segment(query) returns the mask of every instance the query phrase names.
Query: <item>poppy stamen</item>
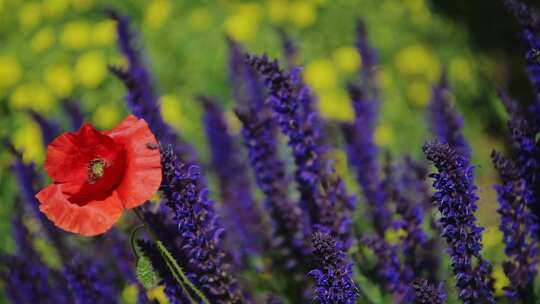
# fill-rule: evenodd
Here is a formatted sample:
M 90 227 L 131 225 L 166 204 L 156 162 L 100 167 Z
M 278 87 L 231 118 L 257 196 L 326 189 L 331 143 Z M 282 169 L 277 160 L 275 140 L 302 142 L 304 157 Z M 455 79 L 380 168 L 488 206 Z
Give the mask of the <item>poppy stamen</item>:
M 100 178 L 104 175 L 105 168 L 107 167 L 107 164 L 105 160 L 101 158 L 96 158 L 92 160 L 91 160 L 88 167 L 88 179 L 90 184 L 94 183 Z

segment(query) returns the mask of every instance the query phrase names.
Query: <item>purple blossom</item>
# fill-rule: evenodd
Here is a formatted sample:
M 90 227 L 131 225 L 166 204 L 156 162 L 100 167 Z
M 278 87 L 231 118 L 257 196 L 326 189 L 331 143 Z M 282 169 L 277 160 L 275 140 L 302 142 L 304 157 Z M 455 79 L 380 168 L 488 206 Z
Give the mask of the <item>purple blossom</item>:
M 243 125 L 242 133 L 255 179 L 264 196 L 264 205 L 268 211 L 271 219 L 270 246 L 276 252 L 272 257 L 272 269 L 291 279 L 284 292 L 297 302 L 305 301 L 304 295 L 305 285 L 305 274 L 311 267 L 313 260 L 305 232 L 306 220 L 302 215 L 301 210 L 295 203 L 291 202 L 288 196 L 288 179 L 285 172 L 284 163 L 278 158 L 277 146 L 272 119 L 266 113 L 262 113 L 253 109 L 249 111 L 236 110 L 236 112 Z
M 339 249 L 334 238 L 328 233 L 317 231 L 312 236 L 311 240 L 313 247 L 313 253 L 318 260 L 318 267 L 308 273 L 316 280 L 315 293 L 315 302 L 319 304 L 331 304 L 335 303 L 352 304 L 356 303 L 359 293 L 357 286 L 352 277 L 352 263 L 348 261 L 346 253 Z
M 368 209 L 372 218 L 372 223 L 378 235 L 382 236 L 389 226 L 391 220 L 391 216 L 387 210 L 385 192 L 380 188 L 382 187 L 377 156 L 378 148 L 375 144 L 373 136 L 375 127 L 378 106 L 374 100 L 365 97 L 365 91 L 356 85 L 349 85 L 349 91 L 355 112 L 355 120 L 353 124 L 345 124 L 341 126 L 346 140 L 349 163 L 356 173 L 356 178 L 363 192 L 365 198 L 368 205 Z
M 121 68 L 110 66 L 109 70 L 122 81 L 128 90 L 128 94 L 126 98 L 127 103 L 134 115 L 145 120 L 156 137 L 163 145 L 171 144 L 182 160 L 188 162 L 195 162 L 197 158 L 193 147 L 178 136 L 171 126 L 166 123 L 161 115 L 159 103 L 150 74 L 136 45 L 135 36 L 129 29 L 128 19 L 112 10 L 107 11 L 109 17 L 117 22 L 117 28 L 118 44 L 122 53 L 128 58 L 128 66 L 127 71 Z
M 404 277 L 403 267 L 399 259 L 398 250 L 398 246 L 390 244 L 382 238 L 377 236 L 373 237 L 367 237 L 362 240 L 362 244 L 372 250 L 377 258 L 376 268 L 378 277 L 384 289 L 389 292 L 393 292 L 400 297 L 406 296 L 408 289 L 407 282 Z
M 377 77 L 376 73 L 378 68 L 379 62 L 378 55 L 375 49 L 369 43 L 365 25 L 360 19 L 356 26 L 356 41 L 355 45 L 361 57 L 362 65 L 362 69 L 360 69 L 359 85 L 363 88 L 365 96 L 371 102 L 374 104 L 379 104 L 379 89 L 376 81 Z
M 437 288 L 431 284 L 426 280 L 421 278 L 415 279 L 412 284 L 412 287 L 414 291 L 414 304 L 444 304 L 446 300 L 446 296 L 443 289 L 443 285 L 441 283 Z
M 263 107 L 265 99 L 264 88 L 260 81 L 257 73 L 254 68 L 245 62 L 245 54 L 242 46 L 230 38 L 228 38 L 229 52 L 229 74 L 234 98 L 239 106 L 243 107 L 248 106 L 252 106 L 259 109 Z
M 408 275 L 407 279 L 411 279 L 413 272 L 417 273 L 421 271 L 422 259 L 419 254 L 422 248 L 427 244 L 428 240 L 427 236 L 422 227 L 424 216 L 423 194 L 413 187 L 417 187 L 424 181 L 418 181 L 416 176 L 411 176 L 412 171 L 411 164 L 412 160 L 406 160 L 399 180 L 396 180 L 394 184 L 395 190 L 393 194 L 393 199 L 396 206 L 395 213 L 401 217 L 394 225 L 403 230 L 404 234 L 400 239 L 400 243 L 404 258 L 404 265 L 407 269 Z M 420 197 L 419 201 L 416 200 Z
M 8 143 L 7 148 L 15 158 L 11 168 L 15 175 L 21 196 L 21 200 L 24 208 L 30 211 L 32 216 L 38 219 L 45 235 L 54 246 L 62 257 L 67 259 L 67 251 L 63 232 L 54 226 L 39 209 L 39 203 L 35 196 L 37 190 L 43 186 L 42 178 L 36 171 L 33 163 L 24 163 L 22 156 L 12 145 Z
M 349 84 L 348 89 L 355 115 L 354 123 L 348 124 L 342 124 L 342 129 L 347 145 L 347 152 L 349 164 L 355 171 L 357 181 L 361 188 L 368 207 L 367 209 L 372 219 L 372 224 L 379 236 L 383 236 L 391 223 L 391 217 L 385 205 L 387 199 L 381 185 L 382 181 L 379 173 L 378 154 L 378 148 L 374 142 L 374 133 L 377 121 L 379 102 L 379 93 L 376 81 L 376 70 L 378 66 L 378 60 L 376 52 L 369 43 L 364 24 L 360 20 L 357 24 L 357 32 L 356 46 L 363 63 L 358 82 Z
M 346 193 L 342 181 L 332 176 L 334 172 L 329 162 L 324 160 L 325 148 L 321 143 L 321 132 L 315 112 L 302 113 L 303 102 L 309 94 L 309 89 L 299 83 L 296 73 L 284 73 L 280 68 L 277 61 L 270 61 L 266 56 L 260 57 L 248 56 L 247 60 L 262 76 L 270 95 L 267 102 L 273 110 L 276 119 L 281 130 L 288 138 L 288 143 L 294 156 L 296 167 L 295 177 L 299 188 L 301 205 L 308 213 L 313 228 L 329 229 L 338 239 L 340 247 L 347 248 L 352 244 L 350 213 L 354 210 L 354 202 Z M 302 86 L 299 89 L 297 83 Z M 309 111 L 309 107 L 303 108 Z
M 407 156 L 403 159 L 402 171 L 400 177 L 398 194 L 396 194 L 396 200 L 402 200 L 397 205 L 403 204 L 401 208 L 399 206 L 396 208 L 401 209 L 403 223 L 406 234 L 402 240 L 402 246 L 405 252 L 405 264 L 409 267 L 413 269 L 415 274 L 421 273 L 423 271 L 430 280 L 435 281 L 439 270 L 441 261 L 439 253 L 440 245 L 440 241 L 436 234 L 440 234 L 440 230 L 432 211 L 433 205 L 431 200 L 429 186 L 426 180 L 428 173 L 426 165 Z M 429 216 L 428 220 L 431 228 L 435 235 L 428 238 L 422 227 L 422 222 L 426 216 Z
M 34 303 L 57 304 L 63 304 L 74 303 L 64 288 L 66 283 L 58 275 L 42 263 L 35 262 L 25 257 L 13 256 L 0 254 L 0 280 L 3 284 L 3 290 L 8 299 L 13 303 Z
M 482 242 L 481 244 L 483 228 L 477 226 L 474 214 L 477 209 L 476 187 L 473 181 L 473 167 L 469 165 L 468 158 L 464 155 L 451 148 L 449 144 L 433 142 L 425 145 L 422 149 L 428 160 L 434 164 L 439 172 L 428 175 L 434 179 L 433 186 L 436 191 L 433 195 L 433 199 L 436 203 L 441 214 L 440 223 L 442 227 L 442 236 L 446 241 L 453 271 L 456 276 L 456 286 L 458 290 L 458 297 L 466 304 L 479 303 L 494 303 L 490 282 L 491 265 L 481 256 Z M 477 266 L 473 268 L 473 258 L 477 259 Z
M 512 302 L 519 301 L 525 303 L 534 302 L 533 281 L 537 273 L 538 258 L 539 250 L 537 235 L 538 226 L 535 218 L 528 209 L 533 194 L 526 181 L 521 177 L 520 170 L 512 160 L 505 158 L 499 153 L 493 151 L 492 156 L 493 162 L 503 183 L 495 186 L 499 204 L 498 212 L 501 216 L 500 228 L 504 236 L 505 252 L 508 258 L 503 265 L 505 273 L 510 280 L 510 285 L 505 287 L 505 294 Z
M 108 280 L 110 278 L 103 268 L 96 264 L 89 261 L 82 261 L 80 258 L 76 257 L 66 264 L 63 274 L 66 280 L 66 286 L 72 297 L 73 303 L 82 304 L 100 304 L 119 303 L 118 292 L 113 286 L 113 282 Z
M 438 84 L 433 87 L 432 92 L 432 97 L 428 107 L 428 120 L 430 124 L 431 131 L 437 140 L 444 143 L 448 143 L 450 147 L 460 154 L 467 158 L 470 158 L 470 148 L 463 135 L 463 119 L 456 110 L 452 102 L 451 94 L 446 76 L 443 74 Z
M 235 138 L 230 134 L 222 112 L 216 102 L 206 97 L 200 97 L 205 109 L 203 118 L 211 153 L 211 165 L 217 175 L 222 202 L 222 207 L 229 233 L 229 240 L 234 241 L 234 250 L 239 253 L 240 258 L 244 259 L 254 254 L 261 252 L 264 241 L 264 232 L 263 219 L 259 207 L 251 193 L 251 185 L 246 165 L 242 157 L 242 153 L 236 145 Z
M 297 65 L 299 60 L 298 55 L 298 50 L 297 46 L 295 42 L 286 31 L 282 29 L 278 29 L 277 33 L 278 33 L 280 40 L 283 52 L 287 62 L 287 65 L 290 67 Z
M 190 279 L 196 286 L 202 290 L 212 303 L 244 303 L 243 295 L 232 272 L 231 266 L 227 261 L 227 255 L 222 246 L 222 238 L 225 231 L 219 224 L 213 208 L 213 202 L 207 198 L 207 190 L 200 185 L 198 168 L 193 165 L 186 165 L 179 162 L 170 146 L 162 152 L 163 179 L 161 188 L 164 200 L 174 213 L 174 220 L 182 242 L 181 252 L 175 253 L 187 259 L 186 270 L 192 274 Z
M 248 112 L 237 110 L 236 112 L 243 125 L 242 134 L 249 158 L 257 184 L 265 196 L 265 207 L 269 210 L 273 225 L 273 236 L 272 245 L 286 255 L 287 260 L 284 264 L 285 268 L 296 268 L 306 261 L 309 252 L 306 244 L 303 226 L 305 222 L 302 218 L 301 209 L 289 200 L 287 192 L 288 188 L 284 164 L 278 157 L 276 139 L 273 135 L 271 118 L 254 110 Z

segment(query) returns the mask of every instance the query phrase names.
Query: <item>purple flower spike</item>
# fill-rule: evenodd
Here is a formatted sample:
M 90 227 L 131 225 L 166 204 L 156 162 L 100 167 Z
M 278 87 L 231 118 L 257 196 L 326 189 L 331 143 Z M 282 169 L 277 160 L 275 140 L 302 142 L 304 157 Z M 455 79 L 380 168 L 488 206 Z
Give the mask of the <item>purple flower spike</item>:
M 347 150 L 350 166 L 356 170 L 356 178 L 363 192 L 372 220 L 375 230 L 379 236 L 383 236 L 385 231 L 389 228 L 391 217 L 387 209 L 385 193 L 382 188 L 382 183 L 379 171 L 380 170 L 377 157 L 378 149 L 374 142 L 373 135 L 374 134 L 378 105 L 372 100 L 367 99 L 363 89 L 356 85 L 349 85 L 349 91 L 355 112 L 355 120 L 353 124 L 345 124 L 341 126 L 347 143 Z
M 321 143 L 321 129 L 317 122 L 317 114 L 304 105 L 304 100 L 309 93 L 309 89 L 301 84 L 295 74 L 283 72 L 276 61 L 271 61 L 265 56 L 260 57 L 248 56 L 247 60 L 262 76 L 270 96 L 267 101 L 274 113 L 281 131 L 288 137 L 288 143 L 294 156 L 296 167 L 296 180 L 299 186 L 301 205 L 308 214 L 313 228 L 328 229 L 339 241 L 339 247 L 348 248 L 353 242 L 350 215 L 355 208 L 355 204 L 345 191 L 343 183 L 340 179 L 333 176 L 334 171 L 330 164 L 324 158 L 326 148 Z M 302 113 L 302 106 L 310 113 Z
M 265 98 L 264 89 L 254 68 L 245 62 L 245 53 L 241 45 L 228 37 L 227 41 L 229 45 L 229 72 L 233 94 L 233 95 L 239 106 L 243 107 L 248 106 L 252 106 L 261 109 L 264 105 Z
M 199 97 L 206 111 L 203 118 L 211 153 L 211 164 L 217 175 L 222 201 L 222 208 L 231 238 L 227 240 L 232 240 L 235 251 L 239 253 L 239 259 L 244 259 L 262 251 L 262 246 L 265 241 L 263 219 L 258 205 L 251 194 L 251 185 L 246 165 L 243 160 L 241 152 L 236 145 L 235 138 L 229 134 L 223 113 L 215 101 L 207 97 Z
M 270 246 L 278 252 L 273 263 L 273 267 L 280 270 L 296 282 L 302 285 L 306 273 L 313 262 L 310 249 L 307 243 L 307 238 L 304 234 L 306 221 L 302 216 L 300 208 L 290 200 L 287 193 L 288 185 L 284 163 L 278 157 L 277 145 L 271 118 L 253 109 L 249 111 L 236 110 L 236 112 L 243 125 L 242 133 L 245 145 L 248 151 L 249 158 L 257 184 L 264 194 L 265 206 L 269 212 L 272 223 Z M 302 288 L 290 287 L 291 291 L 297 299 L 302 300 Z
M 225 230 L 219 225 L 213 206 L 213 202 L 208 199 L 206 189 L 200 185 L 200 175 L 197 166 L 183 164 L 178 161 L 172 147 L 168 146 L 162 152 L 163 179 L 161 188 L 166 205 L 174 212 L 174 222 L 177 226 L 177 230 L 181 237 L 182 246 L 180 252 L 173 252 L 187 261 L 186 270 L 192 274 L 190 280 L 204 293 L 211 303 L 245 303 L 243 296 L 236 279 L 232 274 L 232 267 L 227 261 L 228 255 L 223 248 L 222 241 Z
M 451 96 L 446 75 L 443 74 L 438 84 L 433 87 L 431 100 L 428 107 L 428 112 L 431 131 L 437 140 L 444 143 L 448 143 L 450 147 L 460 154 L 469 159 L 471 154 L 469 145 L 463 135 L 463 119 L 456 110 L 452 103 Z
M 490 278 L 491 265 L 481 256 L 482 244 L 482 234 L 483 228 L 477 226 L 474 213 L 477 209 L 476 187 L 473 181 L 473 167 L 469 165 L 468 158 L 464 155 L 457 152 L 447 144 L 435 142 L 424 145 L 423 150 L 428 160 L 432 162 L 439 172 L 428 175 L 434 179 L 433 186 L 436 191 L 433 195 L 433 200 L 437 205 L 441 214 L 440 223 L 442 227 L 442 236 L 446 241 L 453 271 L 456 277 L 456 285 L 459 297 L 465 304 L 482 303 L 494 303 L 493 294 L 490 284 Z M 477 259 L 477 265 L 473 269 L 473 258 Z
M 536 219 L 529 209 L 532 198 L 532 192 L 527 183 L 520 175 L 520 170 L 512 160 L 505 158 L 500 154 L 494 151 L 491 156 L 503 184 L 495 186 L 499 204 L 498 212 L 501 216 L 500 229 L 504 234 L 505 252 L 508 258 L 503 265 L 505 273 L 510 280 L 510 285 L 505 287 L 505 295 L 513 302 L 517 301 L 525 303 L 534 302 L 533 281 L 537 273 L 538 257 L 540 253 L 537 236 L 538 228 Z
M 446 296 L 444 292 L 442 284 L 437 287 L 430 284 L 427 280 L 420 278 L 417 279 L 412 282 L 412 287 L 414 291 L 414 304 L 444 304 L 446 300 Z
M 333 237 L 324 232 L 318 231 L 313 234 L 311 239 L 313 247 L 313 253 L 318 260 L 318 268 L 310 271 L 309 275 L 313 277 L 316 281 L 315 292 L 315 302 L 319 304 L 332 304 L 336 303 L 349 304 L 355 304 L 359 294 L 357 286 L 352 277 L 352 265 L 347 258 L 347 254 L 339 249 Z

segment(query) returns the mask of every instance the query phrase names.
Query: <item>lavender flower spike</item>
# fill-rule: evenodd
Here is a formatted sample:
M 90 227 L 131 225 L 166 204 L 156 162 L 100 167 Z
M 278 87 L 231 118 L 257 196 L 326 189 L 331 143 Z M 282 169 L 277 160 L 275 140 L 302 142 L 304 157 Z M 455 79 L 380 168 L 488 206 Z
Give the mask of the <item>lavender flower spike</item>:
M 215 101 L 208 97 L 198 97 L 204 106 L 205 112 L 203 119 L 211 152 L 211 164 L 217 174 L 222 202 L 222 207 L 228 230 L 236 246 L 234 250 L 241 253 L 240 258 L 244 259 L 254 254 L 260 253 L 265 239 L 261 212 L 251 193 L 251 185 L 246 165 L 242 158 L 242 154 L 236 145 L 235 139 L 230 135 L 222 112 Z
M 451 148 L 461 155 L 467 158 L 470 158 L 470 148 L 464 137 L 462 132 L 463 124 L 463 119 L 455 109 L 452 103 L 451 96 L 446 75 L 443 74 L 438 84 L 433 87 L 431 100 L 428 107 L 428 120 L 430 123 L 430 129 L 435 138 L 444 143 L 448 143 Z
M 159 108 L 158 99 L 155 92 L 150 74 L 137 47 L 134 35 L 130 30 L 128 20 L 113 10 L 109 10 L 107 13 L 109 17 L 117 22 L 118 44 L 122 52 L 128 58 L 128 70 L 110 66 L 109 70 L 122 81 L 128 90 L 128 94 L 126 98 L 127 103 L 134 115 L 145 120 L 158 140 L 164 145 L 171 144 L 184 162 L 195 162 L 196 158 L 195 151 L 191 145 L 180 138 L 173 129 L 173 128 L 164 121 Z
M 315 302 L 319 304 L 332 304 L 336 303 L 347 304 L 355 304 L 359 294 L 357 286 L 352 277 L 352 264 L 348 261 L 346 253 L 342 251 L 337 247 L 336 242 L 329 234 L 323 232 L 317 231 L 312 236 L 313 253 L 319 261 L 319 265 L 317 269 L 312 270 L 309 274 L 316 279 L 315 296 Z
M 302 217 L 300 208 L 289 200 L 287 193 L 288 188 L 284 164 L 278 157 L 276 139 L 273 133 L 273 122 L 270 117 L 264 117 L 264 115 L 253 108 L 251 111 L 237 109 L 236 113 L 243 124 L 242 134 L 244 139 L 244 143 L 247 148 L 250 162 L 258 185 L 265 197 L 265 206 L 269 211 L 273 226 L 271 244 L 280 254 L 274 266 L 284 268 L 286 273 L 298 281 L 302 280 L 305 275 L 305 267 L 310 264 L 310 252 L 305 240 L 304 231 L 304 221 Z
M 430 284 L 427 280 L 421 278 L 417 278 L 419 279 L 414 280 L 412 284 L 414 291 L 415 298 L 414 299 L 414 304 L 444 304 L 446 300 L 446 296 L 442 288 L 442 284 L 437 288 Z
M 433 195 L 433 199 L 436 203 L 441 214 L 440 223 L 443 230 L 442 236 L 446 241 L 453 271 L 456 276 L 456 285 L 459 297 L 465 304 L 482 303 L 494 303 L 493 295 L 489 280 L 491 265 L 481 256 L 482 242 L 482 228 L 477 226 L 474 214 L 477 208 L 476 202 L 478 198 L 475 193 L 476 187 L 473 182 L 473 167 L 469 165 L 468 158 L 452 149 L 448 144 L 435 142 L 424 145 L 423 150 L 428 160 L 434 164 L 438 171 L 429 175 L 434 179 L 433 186 L 436 191 Z M 477 266 L 473 269 L 473 258 L 477 259 Z
M 265 99 L 264 88 L 254 68 L 245 62 L 244 51 L 241 45 L 228 37 L 227 40 L 229 47 L 229 74 L 234 98 L 239 105 L 243 107 L 255 107 L 259 109 L 263 107 Z
M 372 216 L 373 225 L 378 235 L 383 236 L 390 224 L 390 215 L 386 209 L 386 198 L 384 192 L 381 188 L 381 178 L 379 172 L 379 166 L 377 158 L 378 149 L 373 140 L 373 136 L 375 127 L 377 112 L 377 105 L 373 100 L 369 100 L 365 95 L 365 91 L 356 85 L 349 85 L 349 91 L 355 112 L 355 120 L 353 124 L 343 124 L 342 128 L 347 145 L 347 152 L 350 165 L 356 172 L 356 179 L 362 190 Z
M 509 259 L 503 265 L 505 273 L 510 280 L 510 285 L 505 287 L 505 295 L 513 302 L 534 303 L 533 281 L 537 273 L 538 257 L 540 250 L 537 237 L 538 227 L 535 217 L 529 209 L 533 194 L 526 181 L 520 177 L 520 170 L 512 160 L 504 158 L 501 154 L 494 151 L 491 156 L 503 184 L 495 186 L 499 203 L 498 212 L 501 216 L 500 229 L 504 234 L 505 252 Z
M 379 102 L 379 93 L 375 74 L 378 63 L 377 54 L 368 41 L 364 25 L 361 21 L 357 23 L 357 37 L 356 46 L 363 62 L 363 67 L 360 72 L 360 78 L 358 82 L 349 84 L 348 89 L 355 114 L 355 122 L 342 124 L 342 129 L 347 145 L 347 153 L 350 166 L 355 169 L 357 181 L 361 188 L 368 207 L 375 230 L 379 236 L 383 236 L 390 224 L 390 216 L 385 205 L 387 199 L 382 188 L 377 156 L 378 148 L 374 142 L 374 133 L 377 121 Z
M 190 281 L 204 293 L 211 303 L 245 303 L 243 296 L 236 279 L 232 274 L 230 265 L 226 260 L 228 255 L 222 247 L 222 238 L 225 230 L 219 225 L 213 207 L 213 202 L 207 198 L 207 190 L 200 185 L 198 168 L 193 165 L 185 165 L 179 162 L 170 145 L 162 153 L 163 182 L 161 188 L 165 202 L 174 213 L 174 221 L 181 236 L 182 243 L 181 252 L 175 253 L 187 259 L 186 271 L 191 273 Z
M 320 127 L 315 124 L 317 117 L 315 112 L 311 112 L 307 115 L 303 116 L 301 112 L 302 101 L 310 91 L 304 85 L 300 88 L 296 87 L 293 75 L 284 73 L 276 61 L 270 61 L 266 56 L 260 57 L 254 57 L 248 56 L 247 60 L 263 77 L 266 86 L 269 90 L 270 97 L 267 102 L 273 110 L 281 130 L 288 138 L 288 143 L 294 156 L 296 167 L 296 176 L 301 198 L 301 205 L 308 213 L 313 228 L 326 228 L 339 239 L 339 245 L 346 249 L 352 244 L 350 212 L 355 209 L 354 202 L 350 200 L 340 179 L 334 180 L 332 176 L 333 170 L 329 164 L 323 160 L 325 149 L 320 143 Z
M 537 103 L 540 103 L 540 16 L 533 8 L 518 0 L 503 0 L 504 4 L 509 12 L 514 15 L 521 26 L 523 31 L 523 40 L 526 51 L 525 56 L 527 63 L 527 68 L 530 80 L 537 94 Z

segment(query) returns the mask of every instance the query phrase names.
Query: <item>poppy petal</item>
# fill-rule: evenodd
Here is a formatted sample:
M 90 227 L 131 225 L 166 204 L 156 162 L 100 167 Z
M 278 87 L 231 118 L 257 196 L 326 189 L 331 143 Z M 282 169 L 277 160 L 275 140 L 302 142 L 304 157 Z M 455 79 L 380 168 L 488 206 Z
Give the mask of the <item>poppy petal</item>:
M 107 133 L 115 142 L 123 145 L 126 154 L 125 169 L 124 177 L 116 190 L 125 208 L 133 208 L 142 204 L 156 193 L 160 186 L 162 177 L 160 158 L 160 154 L 156 139 L 149 128 L 147 123 L 143 119 L 139 119 L 132 115 L 130 115 L 114 129 Z
M 84 183 L 87 181 L 88 163 L 97 156 L 105 156 L 117 150 L 114 141 L 108 136 L 99 132 L 91 124 L 85 124 L 76 132 L 68 132 L 61 135 L 54 139 L 48 147 L 46 156 L 45 169 L 51 178 L 57 183 L 70 182 Z
M 123 206 L 116 192 L 114 192 L 108 197 L 103 200 L 95 200 L 83 206 L 79 206 L 70 202 L 67 196 L 63 193 L 61 184 L 52 184 L 40 191 L 35 197 L 40 201 L 40 209 L 57 227 L 67 231 L 85 236 L 94 236 L 105 232 L 110 229 L 119 218 L 123 210 Z

